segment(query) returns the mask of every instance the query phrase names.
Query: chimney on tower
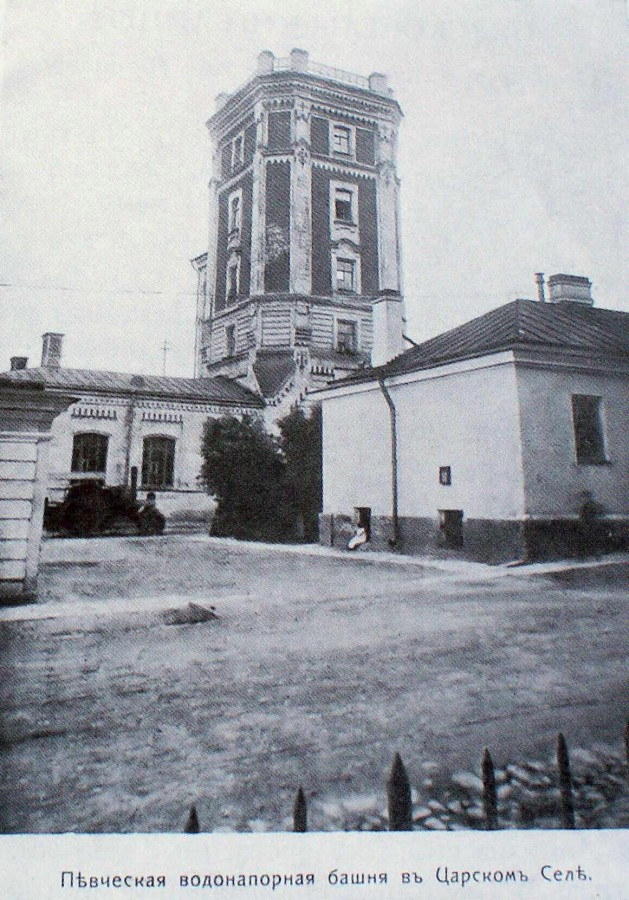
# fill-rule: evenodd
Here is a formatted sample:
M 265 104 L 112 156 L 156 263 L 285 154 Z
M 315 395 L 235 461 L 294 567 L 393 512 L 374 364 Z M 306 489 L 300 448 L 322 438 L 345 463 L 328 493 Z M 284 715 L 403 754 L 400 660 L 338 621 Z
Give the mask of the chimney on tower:
M 544 277 L 544 273 L 539 272 L 535 274 L 535 278 L 537 285 L 538 299 L 540 303 L 546 302 L 545 292 Z
M 28 358 L 20 356 L 14 356 L 10 358 L 10 370 L 13 371 L 22 370 L 27 368 Z
M 42 337 L 43 342 L 41 366 L 48 368 L 59 368 L 61 363 L 62 343 L 64 335 L 60 333 L 47 332 Z

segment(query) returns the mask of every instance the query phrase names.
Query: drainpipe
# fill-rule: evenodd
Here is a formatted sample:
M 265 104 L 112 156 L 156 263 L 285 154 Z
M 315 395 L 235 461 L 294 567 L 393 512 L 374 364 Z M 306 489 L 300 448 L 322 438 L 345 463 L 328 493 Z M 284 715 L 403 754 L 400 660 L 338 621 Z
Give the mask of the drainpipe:
M 399 542 L 398 497 L 398 468 L 397 445 L 397 412 L 393 401 L 384 381 L 384 377 L 381 374 L 378 378 L 378 384 L 389 408 L 390 420 L 391 462 L 392 498 L 392 533 L 388 543 L 392 547 L 398 546 Z
M 123 486 L 128 487 L 130 482 L 131 468 L 130 464 L 131 458 L 131 451 L 133 436 L 134 417 L 136 402 L 136 396 L 134 391 L 130 396 L 129 404 L 126 411 L 124 424 L 125 444 L 125 457 L 123 481 Z

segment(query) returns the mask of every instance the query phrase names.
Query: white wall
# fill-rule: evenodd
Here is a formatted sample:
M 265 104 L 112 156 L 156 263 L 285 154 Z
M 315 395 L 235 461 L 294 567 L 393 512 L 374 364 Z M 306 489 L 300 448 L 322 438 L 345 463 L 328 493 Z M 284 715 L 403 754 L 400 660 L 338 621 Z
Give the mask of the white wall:
M 589 490 L 608 513 L 629 515 L 629 394 L 626 375 L 596 374 L 586 371 L 530 368 L 518 364 L 517 381 L 520 404 L 527 514 L 543 517 L 576 515 L 582 502 L 581 492 Z M 600 465 L 583 465 L 576 462 L 571 400 L 573 394 L 595 395 L 603 398 L 603 419 L 609 463 Z
M 515 373 L 510 353 L 487 359 L 448 366 L 413 375 L 411 384 L 387 383 L 398 413 L 399 516 L 436 518 L 438 509 L 463 509 L 466 518 L 516 519 L 524 513 L 523 482 Z M 366 390 L 344 396 L 333 395 L 323 401 L 324 491 L 323 513 L 351 513 L 355 506 L 371 506 L 373 515 L 391 515 L 390 429 L 388 407 L 377 385 Z M 451 466 L 453 486 L 445 487 L 438 483 L 439 466 Z
M 212 510 L 213 502 L 199 482 L 202 461 L 201 446 L 204 424 L 208 417 L 219 416 L 240 411 L 227 408 L 203 408 L 201 404 L 145 400 L 138 399 L 133 412 L 130 465 L 138 467 L 138 486 L 142 497 L 141 483 L 143 439 L 151 434 L 176 438 L 173 490 L 157 491 L 157 504 L 167 514 L 188 510 L 197 512 L 201 509 Z M 98 398 L 85 397 L 53 422 L 50 455 L 49 498 L 55 500 L 61 500 L 71 477 L 78 477 L 71 473 L 72 449 L 74 435 L 81 432 L 99 432 L 109 435 L 106 482 L 111 485 L 122 484 L 124 480 L 127 439 L 129 399 L 124 397 Z M 86 410 L 91 409 L 110 414 L 108 418 L 78 417 L 72 413 L 77 407 Z M 144 419 L 145 413 L 163 418 L 159 421 Z M 178 415 L 182 421 L 167 421 Z

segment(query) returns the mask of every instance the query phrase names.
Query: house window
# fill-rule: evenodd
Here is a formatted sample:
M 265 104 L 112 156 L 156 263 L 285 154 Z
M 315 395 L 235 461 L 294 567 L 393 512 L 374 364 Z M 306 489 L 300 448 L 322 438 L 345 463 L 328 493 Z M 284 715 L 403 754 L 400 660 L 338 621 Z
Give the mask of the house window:
M 232 143 L 232 156 L 231 165 L 232 171 L 236 169 L 242 165 L 244 157 L 244 139 L 243 135 L 240 135 L 234 139 Z
M 227 300 L 234 300 L 237 298 L 239 289 L 239 265 L 237 261 L 229 263 L 227 271 Z
M 336 188 L 334 195 L 334 214 L 336 220 L 346 223 L 354 223 L 353 199 L 354 195 L 352 191 L 344 188 Z
M 79 433 L 74 436 L 73 443 L 71 468 L 73 473 L 106 473 L 106 467 L 109 435 L 94 433 Z
M 572 395 L 572 409 L 576 456 L 577 464 L 599 464 L 607 461 L 605 447 L 602 419 L 602 397 L 582 395 Z
M 354 292 L 356 283 L 355 276 L 355 261 L 343 258 L 336 258 L 336 289 L 339 291 L 350 292 Z
M 175 438 L 160 436 L 145 437 L 143 443 L 142 474 L 142 484 L 143 488 L 165 489 L 173 486 L 174 476 Z
M 239 232 L 241 224 L 241 197 L 240 192 L 231 196 L 229 200 L 229 216 L 228 229 L 230 234 L 235 231 Z
M 337 322 L 336 345 L 336 350 L 341 353 L 352 354 L 357 353 L 357 322 L 350 320 L 339 320 Z
M 351 153 L 351 132 L 350 128 L 344 126 L 336 125 L 333 128 L 332 143 L 333 153 L 335 154 L 349 156 Z
M 231 324 L 226 327 L 226 355 L 229 357 L 234 356 L 236 351 L 236 336 L 235 325 Z

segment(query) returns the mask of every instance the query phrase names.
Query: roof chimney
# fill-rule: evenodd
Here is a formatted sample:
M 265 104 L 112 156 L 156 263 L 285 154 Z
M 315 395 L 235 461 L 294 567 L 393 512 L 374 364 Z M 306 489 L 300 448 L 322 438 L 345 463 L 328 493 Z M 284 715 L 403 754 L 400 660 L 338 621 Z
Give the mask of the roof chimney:
M 592 306 L 594 302 L 591 293 L 591 282 L 587 277 L 564 274 L 556 274 L 549 277 L 548 281 L 549 291 L 549 302 L 556 303 L 568 301 L 582 304 Z
M 14 356 L 10 358 L 10 370 L 13 371 L 22 370 L 27 368 L 28 358 L 20 356 Z
M 48 332 L 43 335 L 42 358 L 40 366 L 50 368 L 56 368 L 60 367 L 61 361 L 63 334 Z
M 537 286 L 538 299 L 540 303 L 546 302 L 545 292 L 544 277 L 544 273 L 539 272 L 535 274 L 535 278 Z

